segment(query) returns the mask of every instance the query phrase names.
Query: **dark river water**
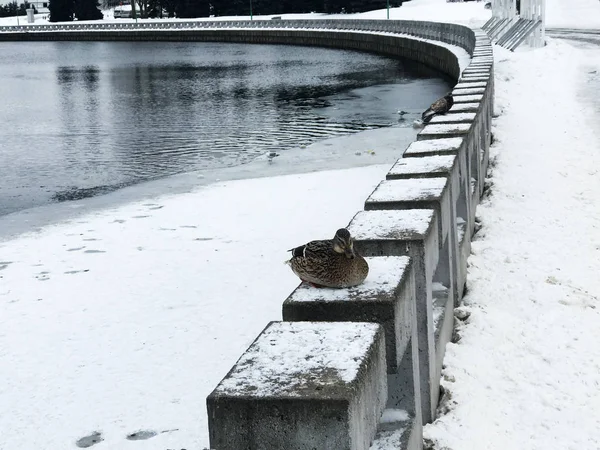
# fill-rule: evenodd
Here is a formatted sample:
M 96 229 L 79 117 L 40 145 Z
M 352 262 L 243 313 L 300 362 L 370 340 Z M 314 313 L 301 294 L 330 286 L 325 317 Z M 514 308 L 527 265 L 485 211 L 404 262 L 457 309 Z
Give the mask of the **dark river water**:
M 125 186 L 181 173 L 241 165 L 269 151 L 283 152 L 335 136 L 388 126 L 411 127 L 409 122 L 398 123 L 397 110 L 402 109 L 416 114 L 449 87 L 448 82 L 437 73 L 414 63 L 350 51 L 289 46 L 206 43 L 23 42 L 0 44 L 0 215 L 50 203 L 99 195 Z

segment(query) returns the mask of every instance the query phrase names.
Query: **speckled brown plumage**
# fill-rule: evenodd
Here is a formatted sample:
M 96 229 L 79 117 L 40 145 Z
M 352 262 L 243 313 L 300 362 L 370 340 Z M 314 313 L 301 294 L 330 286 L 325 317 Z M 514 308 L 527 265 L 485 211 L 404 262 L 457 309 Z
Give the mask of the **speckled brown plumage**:
M 353 249 L 351 238 L 348 233 L 347 249 L 346 253 L 335 250 L 335 240 L 322 240 L 312 241 L 304 245 L 291 249 L 292 257 L 288 262 L 295 274 L 302 280 L 318 286 L 340 288 L 354 286 L 362 283 L 367 277 L 369 270 L 367 261 Z
M 422 121 L 427 124 L 434 116 L 447 113 L 454 104 L 452 93 L 448 93 L 443 97 L 437 100 L 433 103 L 430 106 L 422 115 Z

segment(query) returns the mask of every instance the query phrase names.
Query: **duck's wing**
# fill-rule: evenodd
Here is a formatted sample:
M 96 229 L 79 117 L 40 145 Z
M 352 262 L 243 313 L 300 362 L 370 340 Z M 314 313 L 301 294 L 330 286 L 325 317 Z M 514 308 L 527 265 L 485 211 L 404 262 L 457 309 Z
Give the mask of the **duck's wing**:
M 427 110 L 423 112 L 422 117 L 422 122 L 427 123 L 437 114 L 445 114 L 449 110 L 450 106 L 445 98 L 440 98 L 430 105 L 430 106 Z
M 310 258 L 329 253 L 332 249 L 332 244 L 331 240 L 319 240 L 317 241 L 312 241 L 304 245 L 293 248 L 287 251 L 292 252 L 292 258 L 299 257 Z

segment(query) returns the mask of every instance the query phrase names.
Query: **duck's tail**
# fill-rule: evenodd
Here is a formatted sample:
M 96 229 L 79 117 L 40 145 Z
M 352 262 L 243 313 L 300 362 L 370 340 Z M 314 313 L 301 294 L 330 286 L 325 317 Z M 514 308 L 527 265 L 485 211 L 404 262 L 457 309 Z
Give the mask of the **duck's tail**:
M 430 108 L 428 108 L 422 115 L 422 122 L 425 123 L 429 123 L 429 122 L 435 115 L 437 113 Z

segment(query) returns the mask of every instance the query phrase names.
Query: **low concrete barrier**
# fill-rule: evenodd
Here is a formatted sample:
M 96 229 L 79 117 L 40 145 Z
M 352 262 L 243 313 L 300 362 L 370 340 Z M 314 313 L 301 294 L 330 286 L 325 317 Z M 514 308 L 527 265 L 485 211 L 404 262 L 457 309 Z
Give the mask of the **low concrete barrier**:
M 354 237 L 357 250 L 367 257 L 371 270 L 366 282 L 356 288 L 335 290 L 312 288 L 302 283 L 283 304 L 283 320 L 295 323 L 373 323 L 383 327 L 387 390 L 387 408 L 381 416 L 378 408 L 369 409 L 368 423 L 380 423 L 370 449 L 398 448 L 405 450 L 423 450 L 422 425 L 435 420 L 445 345 L 451 340 L 454 323 L 454 308 L 460 304 L 466 283 L 468 258 L 476 219 L 475 212 L 483 190 L 489 155 L 494 88 L 492 46 L 484 33 L 464 27 L 425 23 L 406 27 L 390 23 L 386 29 L 422 30 L 421 39 L 375 33 L 367 38 L 363 21 L 344 21 L 344 26 L 363 29 L 361 33 L 343 31 L 331 32 L 311 31 L 300 38 L 307 45 L 338 46 L 412 58 L 433 66 L 454 77 L 457 83 L 453 91 L 455 102 L 449 113 L 435 118 L 427 124 L 378 186 L 366 199 L 364 210 L 357 213 L 347 227 Z M 351 431 L 344 431 L 348 436 L 329 446 L 310 446 L 321 431 L 308 432 L 303 442 L 287 440 L 271 446 L 270 422 L 266 425 L 256 424 L 255 432 L 263 438 L 259 444 L 245 440 L 245 448 L 259 449 L 306 448 L 350 449 Z M 212 431 L 219 430 L 231 440 L 239 438 L 228 417 L 209 415 L 212 446 L 216 449 L 228 449 Z M 458 59 L 448 46 L 432 42 L 436 39 L 459 46 L 473 56 L 470 65 L 462 71 Z M 322 421 L 317 399 L 306 399 L 314 411 L 312 420 Z M 320 377 L 317 383 L 321 392 L 328 392 L 329 381 Z M 297 377 L 307 377 L 300 364 Z M 286 426 L 287 421 L 282 417 L 278 421 L 279 426 Z M 240 383 L 237 388 L 244 393 L 245 383 Z M 373 436 L 372 428 L 368 427 L 367 436 Z M 289 39 L 281 33 L 276 39 Z M 254 398 L 255 404 L 265 399 Z

